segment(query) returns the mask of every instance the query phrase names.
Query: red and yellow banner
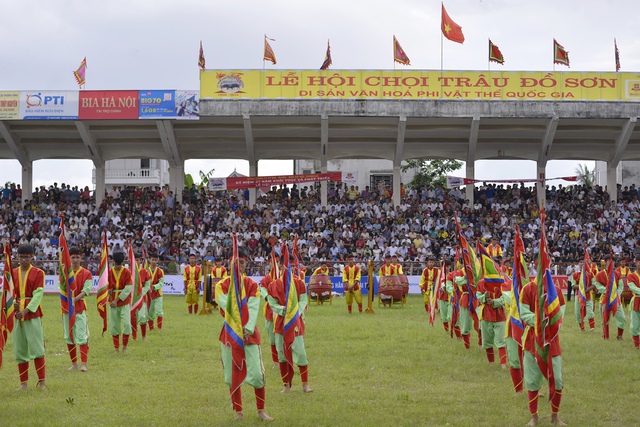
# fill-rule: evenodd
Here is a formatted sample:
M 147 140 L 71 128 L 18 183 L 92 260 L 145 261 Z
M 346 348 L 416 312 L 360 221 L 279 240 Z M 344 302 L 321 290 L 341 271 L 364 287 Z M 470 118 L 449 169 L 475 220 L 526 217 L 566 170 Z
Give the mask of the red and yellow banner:
M 200 73 L 200 97 L 211 99 L 431 99 L 494 100 L 592 101 L 640 101 L 640 73 L 564 72 L 425 71 L 339 70 L 208 70 Z
M 254 188 L 268 188 L 279 185 L 305 183 L 325 181 L 331 180 L 355 185 L 357 181 L 357 172 L 330 172 L 326 173 L 306 174 L 297 175 L 250 177 L 239 177 L 213 178 L 209 179 L 209 189 L 213 191 Z

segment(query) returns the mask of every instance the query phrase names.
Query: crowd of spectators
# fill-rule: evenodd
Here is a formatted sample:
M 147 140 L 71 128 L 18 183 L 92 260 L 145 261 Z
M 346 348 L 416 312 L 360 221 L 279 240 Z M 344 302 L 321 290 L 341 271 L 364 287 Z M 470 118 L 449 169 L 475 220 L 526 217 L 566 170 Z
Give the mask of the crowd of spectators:
M 400 205 L 394 208 L 389 190 L 382 187 L 360 189 L 331 182 L 327 206 L 321 206 L 318 186 L 280 186 L 259 197 L 253 207 L 248 204 L 248 190 L 213 192 L 194 186 L 184 189 L 181 204 L 168 188 L 119 186 L 108 190 L 102 203 L 97 207 L 88 188 L 80 189 L 63 184 L 39 188 L 21 205 L 23 194 L 20 186 L 8 183 L 2 191 L 0 210 L 0 236 L 14 245 L 29 243 L 36 247 L 36 259 L 52 274 L 57 266 L 44 260 L 57 260 L 60 228 L 60 212 L 64 213 L 68 243 L 83 249 L 90 268 L 96 272 L 101 251 L 101 232 L 106 229 L 110 252 L 124 250 L 130 238 L 136 250 L 143 246 L 157 250 L 169 272 L 179 272 L 180 264 L 186 263 L 189 254 L 194 253 L 202 260 L 212 260 L 216 257 L 229 258 L 232 245 L 232 232 L 236 232 L 239 245 L 246 247 L 252 259 L 250 271 L 257 274 L 268 261 L 272 248 L 279 253 L 281 241 L 293 242 L 292 234 L 297 234 L 302 263 L 313 268 L 325 260 L 334 265 L 336 275 L 348 256 L 382 263 L 386 254 L 395 255 L 410 274 L 419 274 L 429 256 L 438 259 L 454 256 L 458 239 L 453 215 L 456 211 L 468 241 L 479 240 L 487 245 L 491 238 L 497 238 L 506 256 L 512 251 L 514 227 L 518 223 L 522 232 L 528 259 L 535 259 L 539 240 L 539 210 L 534 186 L 484 184 L 475 188 L 473 207 L 465 197 L 465 192 L 440 186 L 419 189 L 403 187 Z M 607 259 L 611 253 L 618 258 L 630 258 L 640 254 L 640 203 L 636 186 L 618 188 L 618 202 L 609 201 L 608 193 L 601 187 L 567 186 L 548 186 L 546 194 L 547 227 L 549 247 L 555 263 L 573 265 L 582 261 L 585 246 L 594 260 Z

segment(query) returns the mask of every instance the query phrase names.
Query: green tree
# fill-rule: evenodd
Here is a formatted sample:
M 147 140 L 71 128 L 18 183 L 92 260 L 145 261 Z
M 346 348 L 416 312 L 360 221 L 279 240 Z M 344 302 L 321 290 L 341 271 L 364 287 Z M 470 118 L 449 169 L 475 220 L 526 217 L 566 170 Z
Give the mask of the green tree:
M 196 185 L 199 191 L 203 186 L 208 186 L 210 178 L 214 176 L 215 169 L 211 169 L 208 173 L 204 173 L 203 171 L 199 171 L 199 175 L 201 180 L 199 184 Z M 191 174 L 185 174 L 184 183 L 185 187 L 190 189 L 195 182 Z
M 446 186 L 446 174 L 462 167 L 462 162 L 451 159 L 434 159 L 430 160 L 416 159 L 409 159 L 400 167 L 403 172 L 414 169 L 416 173 L 413 179 L 410 183 L 412 187 L 435 186 L 439 184 Z
M 588 188 L 594 187 L 595 179 L 595 166 L 590 171 L 586 164 L 580 164 L 575 168 L 575 173 L 578 178 L 578 182 Z

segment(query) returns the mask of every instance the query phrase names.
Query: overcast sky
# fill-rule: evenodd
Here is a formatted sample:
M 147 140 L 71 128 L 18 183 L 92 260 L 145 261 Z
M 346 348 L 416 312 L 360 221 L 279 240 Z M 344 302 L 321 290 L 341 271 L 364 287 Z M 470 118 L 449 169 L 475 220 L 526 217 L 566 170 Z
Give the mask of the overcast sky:
M 3 21 L 0 27 L 0 90 L 77 90 L 72 74 L 85 56 L 88 64 L 86 89 L 200 89 L 197 62 L 199 43 L 202 39 L 208 69 L 259 69 L 263 67 L 262 57 L 264 33 L 277 41 L 270 42 L 277 58 L 276 69 L 318 69 L 324 58 L 327 40 L 331 39 L 332 69 L 392 69 L 392 36 L 396 36 L 411 61 L 411 69 L 439 69 L 441 61 L 440 0 L 328 0 L 313 2 L 286 0 L 238 0 L 231 2 L 208 0 L 0 0 Z M 556 71 L 615 71 L 613 38 L 617 38 L 623 72 L 640 70 L 640 38 L 638 34 L 638 0 L 475 0 L 449 0 L 444 3 L 450 17 L 462 27 L 466 40 L 463 45 L 444 40 L 443 58 L 444 70 L 487 70 L 488 37 L 498 45 L 505 57 L 505 65 L 490 64 L 492 70 L 519 71 L 553 71 L 553 37 L 569 51 L 571 69 L 556 64 Z M 34 162 L 34 185 L 47 185 L 54 181 L 90 186 L 92 163 L 88 161 L 45 161 Z M 476 164 L 476 178 L 535 178 L 535 162 L 503 163 L 486 161 Z M 216 176 L 226 176 L 235 169 L 248 175 L 248 164 L 244 161 L 187 161 L 185 166 L 187 174 L 216 169 Z M 20 164 L 15 160 L 0 160 L 0 181 L 20 181 Z M 549 162 L 546 176 L 572 175 L 578 162 Z M 259 166 L 261 175 L 292 173 L 291 162 L 271 162 Z

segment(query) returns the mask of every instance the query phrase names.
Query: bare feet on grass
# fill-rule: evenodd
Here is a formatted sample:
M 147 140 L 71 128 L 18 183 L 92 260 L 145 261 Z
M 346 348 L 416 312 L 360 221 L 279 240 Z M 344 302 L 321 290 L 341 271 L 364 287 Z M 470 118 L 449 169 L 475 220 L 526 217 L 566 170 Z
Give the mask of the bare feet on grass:
M 283 389 L 282 388 L 281 393 L 287 393 L 291 391 L 291 387 L 289 385 L 285 385 Z
M 67 370 L 72 371 L 73 371 L 77 370 L 78 366 L 77 367 L 77 363 L 73 363 L 69 369 Z
M 25 382 L 23 382 L 19 387 L 15 389 L 17 391 L 26 390 L 28 386 L 29 385 Z
M 274 419 L 275 418 L 271 417 L 263 411 L 258 411 L 258 417 L 264 421 L 273 421 Z
M 568 425 L 558 418 L 558 414 L 552 414 L 551 417 L 551 423 L 557 425 L 564 426 Z
M 237 412 L 235 418 L 236 420 L 240 420 L 244 419 L 244 416 L 242 412 Z
M 305 393 L 308 393 L 313 392 L 313 389 L 309 387 L 307 383 L 303 383 L 305 384 L 302 384 L 302 388 Z
M 38 388 L 41 390 L 45 390 L 47 389 L 44 379 L 43 381 L 39 381 L 36 386 Z
M 81 372 L 87 372 L 88 370 L 87 364 L 86 363 L 82 363 L 81 368 Z
M 531 419 L 527 425 L 528 426 L 533 426 L 537 425 L 538 420 L 538 416 L 536 413 L 534 416 L 533 414 Z

